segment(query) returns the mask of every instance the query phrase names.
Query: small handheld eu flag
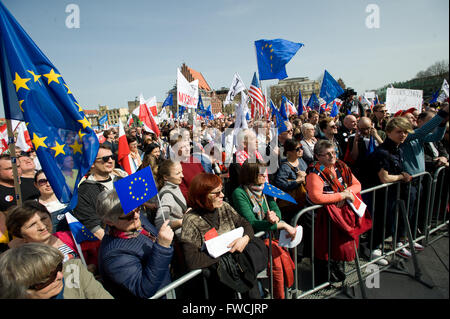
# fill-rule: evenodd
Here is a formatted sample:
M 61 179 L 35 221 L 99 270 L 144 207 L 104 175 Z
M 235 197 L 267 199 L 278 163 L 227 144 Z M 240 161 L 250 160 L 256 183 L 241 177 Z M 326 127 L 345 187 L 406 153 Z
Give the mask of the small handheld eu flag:
M 133 174 L 114 182 L 114 186 L 119 197 L 123 211 L 127 214 L 152 198 L 157 194 L 157 189 L 150 166 L 145 168 L 138 171 Z
M 284 200 L 297 204 L 296 200 L 290 195 L 289 194 L 274 186 L 266 182 L 264 186 L 263 193 L 266 195 Z

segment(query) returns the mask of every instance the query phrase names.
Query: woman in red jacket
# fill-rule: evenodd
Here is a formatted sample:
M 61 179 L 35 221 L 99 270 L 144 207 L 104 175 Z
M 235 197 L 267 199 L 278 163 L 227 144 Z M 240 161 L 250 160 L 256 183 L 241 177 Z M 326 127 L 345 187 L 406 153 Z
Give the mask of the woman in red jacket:
M 321 280 L 326 275 L 327 267 L 327 261 L 331 255 L 331 265 L 330 281 L 343 281 L 345 276 L 336 261 L 352 261 L 355 257 L 354 242 L 358 245 L 359 235 L 370 229 L 372 224 L 368 213 L 359 218 L 347 203 L 355 201 L 355 195 L 360 198 L 361 184 L 352 173 L 350 169 L 344 162 L 337 160 L 334 145 L 327 140 L 321 140 L 314 146 L 314 154 L 317 160 L 307 169 L 306 186 L 308 200 L 314 204 L 320 204 L 325 206 L 318 210 L 315 226 L 314 250 L 319 272 L 317 279 Z M 328 248 L 328 218 L 331 218 L 331 252 Z

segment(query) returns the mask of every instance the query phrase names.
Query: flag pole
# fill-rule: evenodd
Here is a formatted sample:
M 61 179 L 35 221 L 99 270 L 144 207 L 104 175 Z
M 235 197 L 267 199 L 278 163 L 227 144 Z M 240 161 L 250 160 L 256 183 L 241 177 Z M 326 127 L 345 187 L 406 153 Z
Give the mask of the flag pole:
M 14 182 L 14 185 L 16 201 L 17 206 L 21 206 L 22 204 L 22 198 L 20 184 L 20 176 L 18 176 L 17 161 L 17 159 L 15 149 L 15 143 L 14 134 L 12 128 L 11 119 L 7 119 L 6 121 L 7 125 L 8 139 L 9 152 L 10 152 L 12 166 Z

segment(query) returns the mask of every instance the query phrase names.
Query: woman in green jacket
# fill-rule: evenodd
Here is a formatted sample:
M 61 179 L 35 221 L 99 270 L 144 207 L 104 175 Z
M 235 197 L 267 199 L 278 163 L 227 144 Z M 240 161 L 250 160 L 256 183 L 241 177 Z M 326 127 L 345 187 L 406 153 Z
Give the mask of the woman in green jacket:
M 270 197 L 266 197 L 262 192 L 265 181 L 265 172 L 266 168 L 264 164 L 258 160 L 253 160 L 250 164 L 247 159 L 241 167 L 240 176 L 240 186 L 233 191 L 232 200 L 235 210 L 246 219 L 247 219 L 252 226 L 255 232 L 264 231 L 272 231 L 284 229 L 293 238 L 295 237 L 296 229 L 281 219 L 281 213 L 274 199 Z

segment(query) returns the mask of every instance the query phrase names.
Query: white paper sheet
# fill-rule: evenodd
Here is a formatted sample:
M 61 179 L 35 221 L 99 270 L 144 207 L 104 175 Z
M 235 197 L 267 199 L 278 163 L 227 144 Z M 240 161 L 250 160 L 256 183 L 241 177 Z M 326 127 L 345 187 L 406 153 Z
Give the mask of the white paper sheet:
M 298 225 L 296 229 L 296 235 L 295 237 L 292 241 L 291 238 L 288 234 L 284 229 L 280 231 L 279 244 L 279 246 L 289 248 L 293 248 L 295 247 L 301 242 L 303 234 L 303 229 L 301 225 Z
M 208 253 L 214 258 L 216 258 L 224 254 L 230 250 L 227 246 L 234 240 L 243 236 L 244 230 L 242 226 L 231 231 L 206 241 L 205 242 Z

